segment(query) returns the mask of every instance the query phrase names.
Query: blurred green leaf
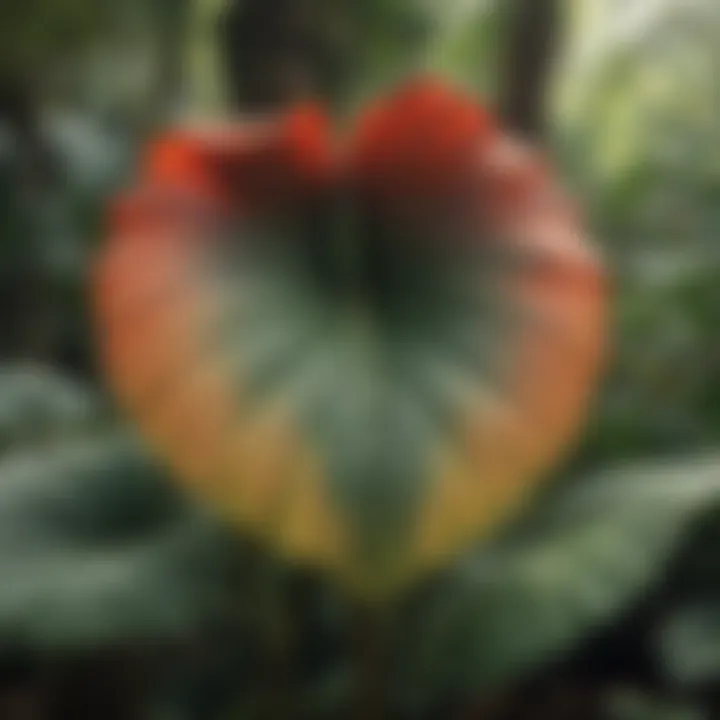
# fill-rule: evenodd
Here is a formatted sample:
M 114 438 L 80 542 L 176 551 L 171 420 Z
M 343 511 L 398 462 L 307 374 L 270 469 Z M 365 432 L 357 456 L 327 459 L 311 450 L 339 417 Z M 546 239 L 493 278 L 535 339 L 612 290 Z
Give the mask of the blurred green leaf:
M 564 490 L 533 517 L 529 524 L 494 548 L 475 552 L 461 560 L 430 595 L 405 617 L 397 664 L 401 669 L 401 686 L 406 691 L 408 701 L 424 704 L 448 692 L 477 693 L 508 684 L 571 650 L 579 641 L 610 623 L 661 578 L 680 543 L 708 507 L 720 499 L 720 454 L 663 462 L 638 463 L 605 472 Z
M 140 444 L 126 434 L 113 429 L 97 398 L 79 383 L 34 365 L 0 366 L 0 576 L 0 639 L 41 649 L 171 639 L 198 628 L 223 608 L 229 590 L 230 570 L 233 559 L 232 544 L 219 528 L 181 498 Z
M 105 412 L 98 397 L 89 389 L 79 382 L 63 376 L 44 366 L 26 363 L 0 365 L 0 453 L 26 443 L 32 443 L 36 448 L 39 439 L 63 438 L 80 433 L 87 433 L 89 428 L 96 426 Z
M 140 447 L 125 436 L 110 434 L 104 437 L 36 447 L 7 455 L 0 463 L 0 572 L 4 580 L 0 592 L 0 637 L 39 648 L 83 646 L 117 642 L 127 643 L 178 638 L 197 629 L 223 607 L 229 582 L 230 544 L 219 528 L 179 499 Z

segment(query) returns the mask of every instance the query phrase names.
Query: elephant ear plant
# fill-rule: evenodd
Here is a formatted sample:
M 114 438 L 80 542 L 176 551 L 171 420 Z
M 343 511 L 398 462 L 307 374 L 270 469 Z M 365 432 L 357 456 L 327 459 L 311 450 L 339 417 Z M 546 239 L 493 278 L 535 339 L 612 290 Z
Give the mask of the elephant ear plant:
M 101 347 L 117 396 L 179 480 L 247 533 L 283 557 L 325 568 L 350 590 L 368 600 L 384 602 L 423 573 L 441 566 L 474 541 L 497 531 L 533 491 L 578 432 L 603 356 L 604 276 L 594 249 L 584 237 L 576 213 L 542 159 L 508 135 L 480 104 L 436 80 L 423 78 L 406 84 L 362 113 L 350 129 L 334 132 L 321 107 L 302 106 L 270 121 L 171 131 L 151 145 L 138 183 L 116 206 L 112 236 L 97 269 L 95 292 Z

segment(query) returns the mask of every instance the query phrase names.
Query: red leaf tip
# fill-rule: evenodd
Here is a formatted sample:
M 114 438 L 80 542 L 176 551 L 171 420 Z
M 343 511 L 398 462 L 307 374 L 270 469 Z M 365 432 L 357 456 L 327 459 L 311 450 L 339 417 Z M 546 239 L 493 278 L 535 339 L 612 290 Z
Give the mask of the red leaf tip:
M 420 77 L 404 85 L 387 99 L 379 103 L 366 114 L 357 128 L 353 154 L 354 171 L 362 188 L 376 197 L 400 199 L 431 199 L 446 196 L 461 183 L 472 157 L 487 150 L 497 136 L 495 121 L 489 112 L 471 97 L 450 87 L 441 80 L 430 77 Z

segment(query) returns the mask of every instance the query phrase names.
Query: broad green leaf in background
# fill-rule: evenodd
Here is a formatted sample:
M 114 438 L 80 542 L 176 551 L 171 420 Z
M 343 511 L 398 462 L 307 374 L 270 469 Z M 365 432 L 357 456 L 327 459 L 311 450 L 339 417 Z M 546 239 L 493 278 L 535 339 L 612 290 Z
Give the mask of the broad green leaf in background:
M 144 455 L 119 437 L 60 445 L 46 452 L 39 449 L 7 457 L 0 464 L 0 571 L 4 580 L 0 592 L 0 638 L 41 649 L 92 646 L 104 643 L 179 639 L 205 622 L 212 608 L 221 608 L 223 563 L 228 559 L 227 550 L 211 524 L 175 500 Z
M 520 535 L 509 537 L 495 548 L 481 549 L 462 560 L 405 621 L 398 649 L 399 684 L 407 693 L 407 700 L 424 704 L 448 692 L 478 693 L 505 686 L 571 650 L 579 641 L 611 622 L 660 580 L 680 544 L 706 509 L 720 500 L 720 454 L 669 461 L 640 463 L 605 472 L 560 492 L 559 497 L 549 501 Z
M 0 368 L 0 558 L 0 639 L 39 649 L 87 647 L 107 643 L 174 639 L 196 630 L 226 606 L 232 558 L 231 543 L 206 517 L 180 499 L 166 482 L 162 473 L 135 439 L 113 429 L 89 390 L 49 371 L 30 366 Z
M 0 454 L 26 443 L 37 447 L 37 441 L 50 435 L 55 440 L 87 433 L 94 423 L 98 423 L 104 412 L 100 400 L 91 390 L 80 383 L 39 365 L 26 363 L 0 365 Z

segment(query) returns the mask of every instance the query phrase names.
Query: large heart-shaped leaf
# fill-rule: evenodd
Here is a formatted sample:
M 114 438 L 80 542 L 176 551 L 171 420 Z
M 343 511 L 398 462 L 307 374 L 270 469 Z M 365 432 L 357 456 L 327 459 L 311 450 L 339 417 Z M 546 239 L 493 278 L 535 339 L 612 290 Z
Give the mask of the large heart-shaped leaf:
M 95 299 L 103 357 L 118 398 L 183 484 L 284 556 L 330 569 L 355 590 L 381 601 L 419 575 L 501 526 L 535 487 L 577 435 L 603 357 L 604 279 L 597 253 L 582 234 L 575 214 L 539 156 L 503 133 L 485 108 L 438 82 L 425 80 L 404 87 L 360 118 L 342 153 L 336 151 L 321 111 L 302 109 L 273 122 L 203 130 L 180 129 L 160 139 L 151 149 L 137 189 L 119 203 L 114 232 L 98 266 Z

